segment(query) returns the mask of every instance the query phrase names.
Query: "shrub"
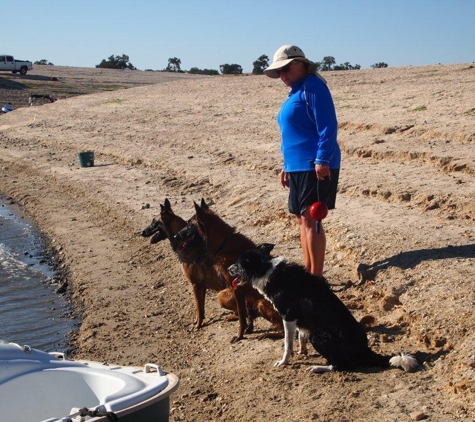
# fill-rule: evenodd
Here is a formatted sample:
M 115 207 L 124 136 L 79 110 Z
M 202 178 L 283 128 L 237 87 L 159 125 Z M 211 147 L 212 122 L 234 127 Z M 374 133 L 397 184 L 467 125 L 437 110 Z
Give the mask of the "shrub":
M 107 62 L 104 58 L 99 65 L 96 65 L 96 68 L 122 69 L 126 69 L 127 68 L 131 70 L 136 70 L 136 69 L 129 61 L 129 56 L 126 55 L 118 56 L 111 55 L 108 59 Z

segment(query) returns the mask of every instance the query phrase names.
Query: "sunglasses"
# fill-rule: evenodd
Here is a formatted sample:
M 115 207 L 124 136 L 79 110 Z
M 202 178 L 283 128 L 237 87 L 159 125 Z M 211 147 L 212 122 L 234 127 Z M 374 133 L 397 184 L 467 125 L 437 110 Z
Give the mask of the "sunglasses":
M 292 61 L 291 63 L 290 63 L 283 67 L 277 70 L 276 71 L 278 75 L 289 72 L 290 68 L 293 63 Z

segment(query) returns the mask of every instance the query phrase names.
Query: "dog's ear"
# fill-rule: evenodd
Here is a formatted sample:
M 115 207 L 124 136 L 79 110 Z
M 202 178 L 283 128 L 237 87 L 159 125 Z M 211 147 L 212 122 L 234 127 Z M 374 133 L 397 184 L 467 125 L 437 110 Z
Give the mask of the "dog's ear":
M 208 211 L 209 210 L 209 206 L 208 205 L 205 201 L 203 197 L 201 200 L 201 205 L 200 205 L 202 210 L 204 211 Z
M 203 229 L 204 227 L 204 220 L 206 217 L 206 210 L 203 210 L 199 205 L 194 202 L 195 209 L 196 213 L 196 220 L 199 226 L 200 225 Z
M 171 211 L 171 205 L 169 200 L 167 199 L 169 198 L 165 198 L 164 206 L 164 210 L 169 211 Z
M 201 218 L 199 217 L 203 215 L 203 211 L 201 207 L 195 202 L 194 201 L 194 206 L 196 214 L 199 220 Z
M 268 243 L 264 243 L 264 244 L 259 245 L 257 249 L 262 253 L 266 255 L 270 255 L 270 253 L 273 249 L 275 245 L 273 244 Z

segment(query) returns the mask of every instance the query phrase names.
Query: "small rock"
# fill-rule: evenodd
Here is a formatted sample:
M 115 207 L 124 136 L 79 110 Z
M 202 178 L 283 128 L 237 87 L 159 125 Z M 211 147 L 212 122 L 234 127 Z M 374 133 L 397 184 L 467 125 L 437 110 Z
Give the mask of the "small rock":
M 56 293 L 58 294 L 62 294 L 66 292 L 67 291 L 68 283 L 67 281 L 66 281 L 61 284 L 61 285 L 57 290 L 56 288 Z
M 426 419 L 427 419 L 428 416 L 422 412 L 419 412 L 415 411 L 417 412 L 412 412 L 410 415 L 411 420 L 416 421 L 420 421 Z
M 392 309 L 394 307 L 401 304 L 399 300 L 399 297 L 393 294 L 386 296 L 383 300 L 383 306 L 382 304 L 383 310 L 388 311 Z

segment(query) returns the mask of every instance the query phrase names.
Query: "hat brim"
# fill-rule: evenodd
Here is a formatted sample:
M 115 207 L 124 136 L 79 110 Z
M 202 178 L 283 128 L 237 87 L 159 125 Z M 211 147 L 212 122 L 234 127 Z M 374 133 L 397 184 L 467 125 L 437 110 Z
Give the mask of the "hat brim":
M 269 77 L 274 78 L 279 78 L 280 76 L 278 70 L 285 66 L 293 61 L 301 61 L 310 64 L 309 71 L 311 73 L 315 73 L 317 68 L 315 63 L 303 57 L 295 57 L 287 59 L 278 61 L 273 63 L 268 67 L 264 70 L 264 74 Z
M 292 58 L 291 59 L 281 60 L 273 63 L 268 67 L 264 70 L 264 74 L 269 77 L 272 78 L 279 78 L 280 74 L 279 76 L 278 70 L 284 67 L 296 59 Z
M 278 70 L 295 60 L 301 61 L 309 64 L 308 72 L 316 76 L 320 79 L 326 84 L 326 80 L 318 73 L 318 68 L 317 64 L 305 58 L 297 57 L 299 58 L 294 58 L 278 61 L 273 63 L 267 68 L 263 71 L 265 75 L 271 78 L 279 78 L 280 76 Z

